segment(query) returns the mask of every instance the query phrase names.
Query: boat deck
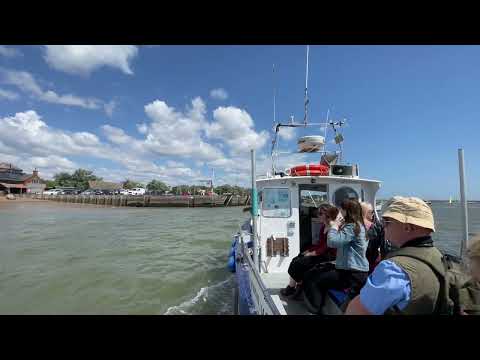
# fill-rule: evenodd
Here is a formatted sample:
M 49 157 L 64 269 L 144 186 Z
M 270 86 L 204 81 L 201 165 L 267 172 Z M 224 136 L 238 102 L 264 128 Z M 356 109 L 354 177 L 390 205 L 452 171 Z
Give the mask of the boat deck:
M 280 301 L 287 315 L 315 315 L 308 311 L 308 310 L 301 296 L 299 300 L 289 299 L 285 298 L 280 294 L 280 290 L 288 284 L 289 280 L 289 273 L 262 273 L 261 275 L 263 283 L 274 298 L 274 302 L 279 303 Z M 327 315 L 341 315 L 342 312 L 329 295 L 327 296 L 323 310 L 323 313 Z
M 301 299 L 299 300 L 286 299 L 280 294 L 280 290 L 285 287 L 288 283 L 289 277 L 288 273 L 262 273 L 261 275 L 262 279 L 270 294 L 278 296 L 288 316 L 289 315 L 313 315 L 308 310 L 304 303 Z

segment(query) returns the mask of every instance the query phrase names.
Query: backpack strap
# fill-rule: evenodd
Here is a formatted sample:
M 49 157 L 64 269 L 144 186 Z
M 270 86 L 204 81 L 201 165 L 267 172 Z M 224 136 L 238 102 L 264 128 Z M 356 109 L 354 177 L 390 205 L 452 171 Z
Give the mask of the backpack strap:
M 449 286 L 447 274 L 447 265 L 442 254 L 434 247 L 406 247 L 394 251 L 387 255 L 386 259 L 390 259 L 399 256 L 403 256 L 415 259 L 427 265 L 433 272 L 439 281 L 440 287 L 439 293 L 435 305 L 434 314 L 451 313 L 451 304 L 448 303 L 449 295 Z M 440 262 L 435 261 L 436 251 L 440 257 Z

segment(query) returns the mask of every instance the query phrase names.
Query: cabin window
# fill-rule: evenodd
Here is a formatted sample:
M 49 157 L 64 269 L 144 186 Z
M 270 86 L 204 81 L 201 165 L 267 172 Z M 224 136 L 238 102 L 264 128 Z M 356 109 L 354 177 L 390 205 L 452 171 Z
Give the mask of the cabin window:
M 291 216 L 290 192 L 288 188 L 267 188 L 262 190 L 262 215 L 265 217 L 277 217 L 286 218 Z
M 300 208 L 305 208 L 313 207 L 318 208 L 320 204 L 328 202 L 328 198 L 327 185 L 301 185 L 300 188 Z
M 345 199 L 353 199 L 358 200 L 359 198 L 358 194 L 353 188 L 346 186 L 345 186 L 336 190 L 334 194 L 333 199 L 334 204 L 338 207 L 340 207 L 342 203 Z

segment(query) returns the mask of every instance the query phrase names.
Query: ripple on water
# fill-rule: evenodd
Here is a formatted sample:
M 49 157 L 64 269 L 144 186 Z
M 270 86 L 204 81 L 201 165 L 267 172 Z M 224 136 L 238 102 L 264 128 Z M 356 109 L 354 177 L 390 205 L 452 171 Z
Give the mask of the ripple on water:
M 211 314 L 231 313 L 234 278 L 225 268 L 232 235 L 247 216 L 240 208 L 170 208 L 108 208 L 81 206 L 75 207 L 35 204 L 35 206 L 11 207 L 7 213 L 0 208 L 0 286 L 2 290 L 0 313 L 129 314 Z M 461 228 L 459 208 L 433 205 L 437 229 L 434 237 L 437 244 L 454 252 L 459 249 Z M 480 232 L 480 207 L 469 209 L 470 233 Z

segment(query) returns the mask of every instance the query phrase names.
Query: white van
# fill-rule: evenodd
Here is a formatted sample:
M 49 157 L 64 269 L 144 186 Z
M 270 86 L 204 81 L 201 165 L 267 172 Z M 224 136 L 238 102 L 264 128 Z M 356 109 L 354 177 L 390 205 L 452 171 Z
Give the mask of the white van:
M 130 195 L 144 195 L 146 191 L 144 188 L 133 188 L 128 191 Z

